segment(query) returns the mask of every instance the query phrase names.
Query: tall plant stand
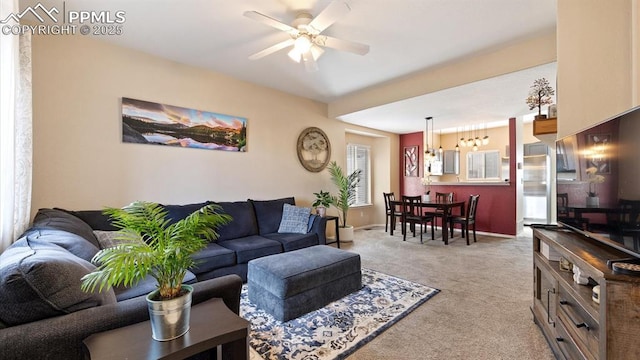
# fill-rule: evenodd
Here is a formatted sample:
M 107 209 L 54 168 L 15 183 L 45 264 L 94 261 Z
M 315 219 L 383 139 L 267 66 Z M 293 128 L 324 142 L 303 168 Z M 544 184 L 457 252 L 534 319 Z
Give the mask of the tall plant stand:
M 336 243 L 338 249 L 339 248 L 340 248 L 339 226 L 339 217 L 337 216 L 332 216 L 327 215 L 325 218 L 328 224 L 329 221 L 334 221 L 335 225 L 335 241 L 326 243 L 327 245 L 331 244 Z

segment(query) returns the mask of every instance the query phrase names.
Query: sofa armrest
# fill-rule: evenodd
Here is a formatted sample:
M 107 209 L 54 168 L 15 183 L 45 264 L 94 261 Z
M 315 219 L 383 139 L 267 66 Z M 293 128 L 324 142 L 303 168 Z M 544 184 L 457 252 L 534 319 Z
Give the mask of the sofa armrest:
M 313 233 L 317 234 L 319 241 L 319 245 L 326 245 L 326 218 L 314 214 L 310 214 L 313 219 L 313 222 L 309 233 Z
M 40 359 L 44 358 L 59 359 L 83 359 L 83 340 L 92 334 L 117 328 L 148 320 L 149 316 L 145 295 L 112 304 L 90 308 L 64 315 L 2 329 L 0 329 L 0 359 Z M 235 274 L 200 282 L 193 284 L 194 290 L 192 299 L 193 305 L 215 297 L 222 298 L 226 305 L 237 314 L 239 312 L 240 294 L 243 280 Z

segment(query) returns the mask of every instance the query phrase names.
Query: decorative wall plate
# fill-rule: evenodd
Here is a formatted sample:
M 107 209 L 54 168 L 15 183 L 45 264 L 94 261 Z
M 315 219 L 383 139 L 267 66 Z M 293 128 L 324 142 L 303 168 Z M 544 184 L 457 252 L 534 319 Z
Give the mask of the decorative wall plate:
M 309 127 L 302 131 L 297 142 L 297 155 L 302 166 L 310 172 L 320 172 L 326 167 L 330 160 L 331 148 L 329 140 L 326 134 L 320 129 L 316 127 Z

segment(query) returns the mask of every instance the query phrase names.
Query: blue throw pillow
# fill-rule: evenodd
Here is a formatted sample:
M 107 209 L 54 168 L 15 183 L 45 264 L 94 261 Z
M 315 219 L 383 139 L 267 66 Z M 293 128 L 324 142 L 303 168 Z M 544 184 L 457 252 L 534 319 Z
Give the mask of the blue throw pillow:
M 307 233 L 310 214 L 311 212 L 311 208 L 303 207 L 299 207 L 284 203 L 283 208 L 283 213 L 279 228 L 277 233 L 300 233 L 305 234 Z

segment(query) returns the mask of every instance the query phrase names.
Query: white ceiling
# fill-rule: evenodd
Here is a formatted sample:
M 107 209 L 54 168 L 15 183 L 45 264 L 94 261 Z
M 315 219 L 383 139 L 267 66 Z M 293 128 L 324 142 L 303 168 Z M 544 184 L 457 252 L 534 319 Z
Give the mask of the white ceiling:
M 354 92 L 407 76 L 415 72 L 552 31 L 556 25 L 556 0 L 346 0 L 352 10 L 322 34 L 370 45 L 370 52 L 364 56 L 327 49 L 318 61 L 319 71 L 310 73 L 287 57 L 287 49 L 258 60 L 247 60 L 248 56 L 288 38 L 287 34 L 243 16 L 243 12 L 253 10 L 290 24 L 298 12 L 305 10 L 316 16 L 331 0 L 52 0 L 46 1 L 20 0 L 21 7 L 34 6 L 40 2 L 47 7 L 56 6 L 59 10 L 114 11 L 122 10 L 127 13 L 122 35 L 103 37 L 108 41 L 182 63 L 209 69 L 251 82 L 312 99 L 328 103 Z M 476 123 L 488 123 L 530 113 L 524 101 L 534 78 L 545 77 L 553 83 L 555 78 L 555 63 L 536 68 L 342 116 L 341 120 L 368 127 L 398 133 L 405 133 L 424 130 L 424 116 L 434 116 L 436 129 L 450 128 Z

